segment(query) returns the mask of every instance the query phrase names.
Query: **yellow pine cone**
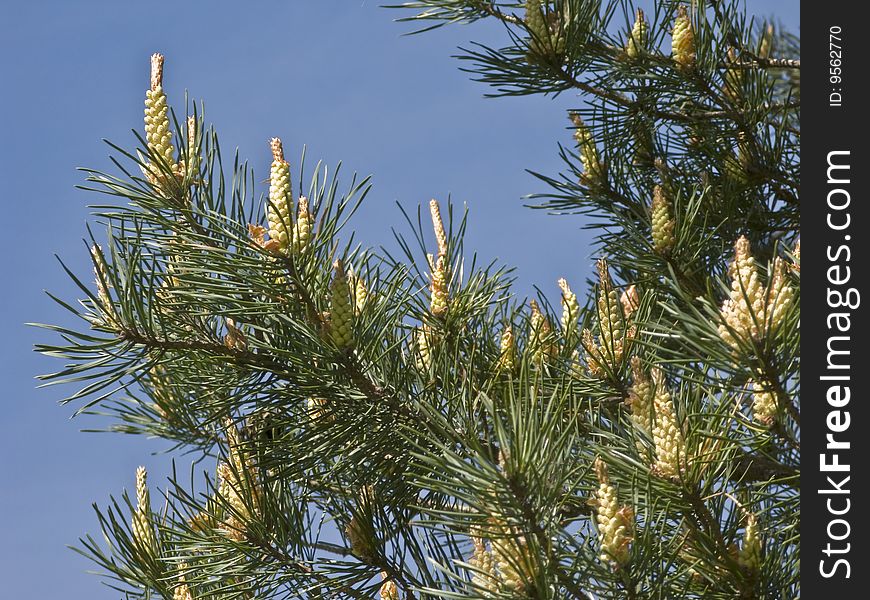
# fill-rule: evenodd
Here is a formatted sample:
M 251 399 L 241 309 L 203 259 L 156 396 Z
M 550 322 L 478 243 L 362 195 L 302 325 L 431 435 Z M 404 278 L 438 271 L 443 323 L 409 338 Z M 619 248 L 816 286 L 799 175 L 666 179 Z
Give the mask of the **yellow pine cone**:
M 178 582 L 173 591 L 173 596 L 172 600 L 193 600 L 193 596 L 186 582 L 184 573 L 188 570 L 188 565 L 182 562 L 179 566 Z
M 91 248 L 91 253 L 99 306 L 94 307 L 96 314 L 91 321 L 95 325 L 109 326 L 113 328 L 117 327 L 114 306 L 109 290 L 110 284 L 108 277 L 108 273 L 104 255 L 100 246 L 96 244 Z
M 351 301 L 351 293 L 349 283 L 342 263 L 338 260 L 335 265 L 335 273 L 330 288 L 331 295 L 330 302 L 330 314 L 329 333 L 334 344 L 341 349 L 351 348 L 353 344 L 353 307 Z
M 525 537 L 508 525 L 500 517 L 496 516 L 491 519 L 495 535 L 491 538 L 492 556 L 503 586 L 509 590 L 516 592 L 522 592 L 526 586 L 526 582 L 533 579 L 531 559 Z
M 175 151 L 171 139 L 172 135 L 168 110 L 167 99 L 162 87 L 163 69 L 164 58 L 162 54 L 156 53 L 151 56 L 151 88 L 146 91 L 145 108 L 145 138 L 149 152 L 154 156 L 159 158 L 171 172 L 176 173 Z M 164 173 L 160 167 L 149 165 L 145 173 L 146 177 L 153 183 L 161 181 Z
M 438 252 L 439 257 L 443 256 L 447 258 L 448 240 L 441 213 L 439 203 L 433 198 L 430 202 L 430 212 L 437 244 Z
M 635 284 L 632 284 L 625 290 L 620 297 L 620 302 L 626 319 L 630 319 L 634 313 L 640 306 L 640 298 Z
M 471 584 L 477 589 L 481 589 L 489 592 L 493 592 L 497 591 L 501 582 L 493 554 L 486 547 L 486 543 L 482 538 L 476 537 L 472 537 L 472 541 L 474 548 L 473 553 L 467 563 L 476 570 L 472 572 Z
M 139 548 L 143 549 L 152 556 L 156 556 L 158 550 L 156 536 L 151 519 L 150 494 L 147 485 L 147 473 L 144 466 L 139 466 L 136 472 L 136 493 L 137 505 L 132 518 L 131 528 L 133 537 Z
M 279 138 L 272 138 L 270 142 L 273 158 L 270 173 L 269 202 L 266 208 L 269 236 L 278 252 L 286 254 L 291 245 L 293 197 L 289 163 L 284 158 L 282 142 Z
M 421 327 L 415 330 L 415 364 L 418 370 L 427 372 L 431 369 L 432 357 L 431 351 L 432 351 L 431 345 L 433 341 L 434 332 L 430 326 L 423 324 Z
M 516 366 L 516 352 L 515 339 L 512 326 L 508 324 L 503 329 L 500 340 L 500 352 L 498 364 L 498 370 L 507 371 L 513 371 Z
M 189 588 L 186 583 L 179 583 L 175 588 L 173 592 L 173 600 L 193 600 L 193 597 Z
M 780 327 L 792 305 L 794 300 L 794 290 L 788 280 L 787 268 L 784 260 L 780 257 L 775 257 L 773 265 L 773 272 L 768 293 L 765 315 L 765 326 L 768 331 L 774 332 Z
M 613 286 L 609 271 L 608 265 L 605 259 L 600 259 L 597 263 L 597 269 L 599 277 L 599 289 L 597 303 L 597 313 L 599 324 L 599 340 L 601 347 L 601 353 L 605 360 L 614 368 L 621 361 L 624 338 L 624 323 L 619 297 Z
M 751 253 L 749 241 L 745 236 L 741 236 L 735 244 L 735 252 L 733 261 L 729 266 L 729 274 L 731 278 L 731 290 L 720 311 L 722 322 L 718 327 L 721 338 L 735 349 L 739 348 L 740 341 L 760 340 L 770 332 L 775 332 L 781 325 L 790 309 L 794 299 L 794 290 L 789 281 L 785 261 L 780 257 L 776 258 L 771 269 L 771 279 L 767 290 L 762 284 L 755 260 Z
M 674 404 L 665 383 L 663 374 L 660 369 L 656 368 L 652 370 L 652 379 L 655 390 L 654 400 L 655 420 L 653 427 L 653 440 L 655 444 L 655 453 L 656 461 L 653 469 L 655 473 L 664 478 L 673 479 L 679 477 L 684 470 L 687 463 L 687 449 L 681 428 L 674 410 Z
M 661 185 L 655 185 L 653 193 L 653 198 L 651 206 L 651 232 L 654 251 L 661 255 L 665 255 L 669 254 L 676 242 L 674 235 L 675 222 L 671 212 L 671 207 L 669 202 Z
M 779 403 L 777 394 L 762 382 L 753 380 L 748 381 L 752 396 L 752 415 L 755 420 L 769 427 L 773 425 L 779 412 Z
M 583 168 L 583 172 L 581 176 L 581 183 L 590 186 L 595 186 L 603 183 L 604 175 L 604 171 L 592 133 L 588 127 L 584 124 L 580 116 L 576 113 L 572 113 L 571 118 L 575 127 L 574 138 L 577 144 L 581 164 Z
M 542 0 L 526 0 L 525 7 L 525 22 L 530 34 L 529 49 L 527 57 L 530 62 L 536 62 L 540 59 L 547 61 L 561 58 L 566 52 L 566 42 L 565 29 L 558 11 L 554 10 L 546 11 Z
M 572 292 L 567 282 L 563 277 L 557 281 L 561 291 L 561 303 L 562 307 L 561 326 L 567 344 L 572 344 L 576 337 L 579 324 L 580 310 L 580 306 L 576 294 Z
M 430 310 L 434 316 L 439 317 L 445 314 L 448 308 L 449 296 L 446 258 L 443 254 L 438 257 L 431 275 L 430 289 L 431 293 Z
M 685 5 L 680 5 L 677 10 L 677 14 L 672 33 L 672 57 L 679 67 L 684 69 L 691 68 L 695 63 L 696 57 L 695 52 L 694 33 L 692 24 Z
M 632 58 L 636 58 L 645 52 L 647 44 L 648 32 L 648 24 L 645 18 L 643 10 L 637 7 L 636 19 L 626 44 L 626 54 Z
M 631 360 L 631 367 L 633 383 L 629 391 L 629 404 L 631 412 L 631 419 L 635 427 L 652 437 L 655 411 L 654 402 L 655 389 L 651 380 L 644 371 L 639 357 L 635 356 Z M 638 450 L 643 454 L 645 450 L 642 444 L 638 441 Z
M 198 125 L 194 116 L 190 115 L 187 119 L 187 154 L 188 164 L 186 168 L 187 174 L 193 180 L 199 172 L 199 168 L 202 163 L 201 147 L 202 143 L 197 135 L 197 129 Z
M 313 218 L 309 208 L 308 199 L 304 196 L 300 196 L 298 202 L 298 209 L 297 218 L 293 226 L 293 248 L 296 253 L 300 253 L 306 249 L 311 239 L 312 233 Z
M 256 517 L 255 512 L 259 510 L 261 491 L 255 468 L 250 458 L 246 455 L 239 438 L 239 433 L 231 419 L 227 419 L 226 426 L 228 454 L 228 462 L 221 462 L 218 466 L 219 494 L 227 503 L 231 510 L 227 511 L 223 524 L 229 538 L 238 541 L 244 541 L 247 537 L 246 522 Z
M 381 572 L 381 576 L 384 580 L 379 591 L 380 600 L 399 600 L 399 594 L 397 586 L 395 582 L 391 580 L 387 580 L 388 574 L 385 572 Z
M 543 7 L 542 0 L 526 0 L 525 5 L 525 24 L 532 36 L 540 43 L 548 38 L 548 30 Z
M 627 506 L 619 507 L 616 487 L 610 483 L 606 464 L 599 458 L 595 458 L 594 469 L 599 482 L 599 486 L 590 502 L 595 508 L 595 519 L 597 527 L 600 550 L 599 560 L 616 567 L 627 563 L 630 555 L 630 545 L 633 538 L 633 510 Z
M 738 563 L 742 568 L 748 571 L 754 571 L 760 566 L 762 550 L 762 540 L 755 515 L 749 513 L 745 527 L 742 544 L 737 557 Z
M 354 315 L 359 315 L 365 308 L 368 298 L 368 290 L 364 278 L 356 273 L 349 267 L 348 269 L 347 276 L 353 292 Z
M 174 412 L 176 410 L 175 405 L 176 398 L 170 381 L 168 375 L 164 366 L 158 364 L 153 366 L 149 371 L 148 376 L 148 382 L 154 402 L 154 408 L 164 421 L 171 423 L 176 420 Z
M 530 317 L 529 348 L 532 353 L 532 357 L 533 361 L 536 365 L 540 366 L 555 355 L 557 350 L 552 339 L 552 329 L 549 320 L 541 311 L 539 306 L 535 300 L 531 300 L 530 305 L 531 313 Z

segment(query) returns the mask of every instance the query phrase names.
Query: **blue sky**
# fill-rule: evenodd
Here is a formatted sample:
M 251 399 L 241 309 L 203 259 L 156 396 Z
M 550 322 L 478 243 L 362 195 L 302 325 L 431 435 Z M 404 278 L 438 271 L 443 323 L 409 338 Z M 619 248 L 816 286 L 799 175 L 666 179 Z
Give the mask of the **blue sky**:
M 409 208 L 448 195 L 471 208 L 467 247 L 517 267 L 523 294 L 537 283 L 556 297 L 556 278 L 566 276 L 579 290 L 591 264 L 589 242 L 578 217 L 554 217 L 522 207 L 521 196 L 543 189 L 524 169 L 553 174 L 560 168 L 555 143 L 570 141 L 564 109 L 577 105 L 573 97 L 484 100 L 484 87 L 468 80 L 449 56 L 469 39 L 494 42 L 502 37 L 497 27 L 449 27 L 424 36 L 401 37 L 408 27 L 391 22 L 399 14 L 360 0 L 153 1 L 143 2 L 44 0 L 0 3 L 0 67 L 3 77 L 4 144 L 0 145 L 0 178 L 7 225 L 0 239 L 2 280 L 8 284 L 0 299 L 5 432 L 0 438 L 0 512 L 3 516 L 0 559 L 4 598 L 55 598 L 99 600 L 119 597 L 85 572 L 91 564 L 65 548 L 85 532 L 97 532 L 90 505 L 131 486 L 136 465 L 148 464 L 157 480 L 166 470 L 167 456 L 152 456 L 162 445 L 144 439 L 78 432 L 95 422 L 84 418 L 70 420 L 73 408 L 56 406 L 59 390 L 35 390 L 34 375 L 59 367 L 59 363 L 33 354 L 32 343 L 52 338 L 23 325 L 27 321 L 59 323 L 69 320 L 41 291 L 46 288 L 68 299 L 77 295 L 53 257 L 56 252 L 81 274 L 91 269 L 82 239 L 92 196 L 72 188 L 83 180 L 76 166 L 110 168 L 102 138 L 132 146 L 131 128 L 141 129 L 143 98 L 148 82 L 148 56 L 156 50 L 166 54 L 166 88 L 171 102 L 181 105 L 184 90 L 205 101 L 206 118 L 217 126 L 225 152 L 237 146 L 262 178 L 268 170 L 270 136 L 282 136 L 291 162 L 307 143 L 309 156 L 332 165 L 342 159 L 345 173 L 373 174 L 374 190 L 354 222 L 362 241 L 373 246 L 391 240 L 391 225 L 402 225 L 396 201 Z M 749 5 L 760 14 L 774 14 L 795 31 L 798 25 L 797 0 L 752 0 Z

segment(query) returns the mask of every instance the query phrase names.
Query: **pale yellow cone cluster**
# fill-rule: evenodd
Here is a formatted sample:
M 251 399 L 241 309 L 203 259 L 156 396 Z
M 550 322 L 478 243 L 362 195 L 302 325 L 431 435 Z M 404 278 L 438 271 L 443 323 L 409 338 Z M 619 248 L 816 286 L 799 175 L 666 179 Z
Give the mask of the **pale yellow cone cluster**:
M 751 407 L 753 418 L 757 421 L 767 426 L 773 425 L 779 412 L 779 402 L 777 394 L 761 381 L 751 380 L 748 383 L 752 398 L 752 405 Z
M 472 573 L 471 583 L 476 589 L 491 592 L 497 591 L 501 583 L 501 579 L 497 569 L 495 559 L 491 551 L 487 549 L 485 540 L 479 537 L 473 536 L 472 541 L 474 549 L 472 555 L 468 561 L 468 564 L 475 569 Z
M 172 135 L 168 110 L 167 99 L 162 86 L 163 82 L 163 70 L 164 58 L 162 54 L 156 53 L 151 56 L 151 76 L 150 89 L 146 91 L 145 108 L 145 136 L 147 147 L 152 156 L 158 157 L 173 174 L 177 172 L 178 168 L 175 159 L 175 150 L 172 143 Z M 146 178 L 153 183 L 160 183 L 163 178 L 163 172 L 160 167 L 148 165 L 142 168 Z
M 98 308 L 100 315 L 100 323 L 106 325 L 114 323 L 114 305 L 111 298 L 109 290 L 109 282 L 107 268 L 103 252 L 100 246 L 95 244 L 91 249 L 92 260 L 97 292 L 97 298 L 100 304 Z
M 596 262 L 599 279 L 599 292 L 596 306 L 599 325 L 599 340 L 604 356 L 613 361 L 613 365 L 618 364 L 622 356 L 624 340 L 624 320 L 618 295 L 613 285 L 609 272 L 609 268 L 605 259 L 600 259 Z
M 228 455 L 228 461 L 218 464 L 219 494 L 226 502 L 230 509 L 226 513 L 222 526 L 229 538 L 238 541 L 244 541 L 247 537 L 246 523 L 254 518 L 259 508 L 262 492 L 252 460 L 247 455 L 240 442 L 238 430 L 232 421 L 228 419 L 226 424 Z
M 627 55 L 632 58 L 636 58 L 645 52 L 648 41 L 648 24 L 645 18 L 642 8 L 637 8 L 635 21 L 626 44 L 625 50 Z
M 661 477 L 670 479 L 677 478 L 683 473 L 687 464 L 687 449 L 681 426 L 676 415 L 673 401 L 670 393 L 667 388 L 662 371 L 655 367 L 652 372 L 652 380 L 655 390 L 653 399 L 655 420 L 652 431 L 655 448 L 655 463 L 652 470 Z
M 640 306 L 640 297 L 636 285 L 633 284 L 626 288 L 620 297 L 620 301 L 625 319 L 629 320 Z
M 429 204 L 431 217 L 439 256 L 446 256 L 448 249 L 448 239 L 440 209 L 440 206 L 437 200 L 431 199 Z
M 197 177 L 202 160 L 199 143 L 197 136 L 198 124 L 196 118 L 191 114 L 187 119 L 187 157 L 180 156 L 175 171 L 176 178 L 182 181 L 185 177 L 189 178 L 191 184 L 198 184 Z
M 502 518 L 497 516 L 490 518 L 494 534 L 490 541 L 492 549 L 492 557 L 501 580 L 502 587 L 513 592 L 521 592 L 526 588 L 527 582 L 533 578 L 531 559 L 526 539 L 513 527 L 506 524 Z
M 788 267 L 782 257 L 776 257 L 773 263 L 771 280 L 768 293 L 765 325 L 769 331 L 775 331 L 782 323 L 794 300 L 795 291 L 788 279 Z
M 227 348 L 241 352 L 246 351 L 248 346 L 246 337 L 240 328 L 236 324 L 232 318 L 227 317 L 225 320 L 225 325 L 227 332 L 224 338 L 224 344 Z
M 384 581 L 381 586 L 379 592 L 380 600 L 399 600 L 399 592 L 396 583 L 392 580 L 388 580 L 388 574 L 382 571 L 381 576 Z
M 191 592 L 189 588 L 186 583 L 179 583 L 175 588 L 173 592 L 173 600 L 194 600 Z
M 172 600 L 195 600 L 190 589 L 186 582 L 184 574 L 187 570 L 187 566 L 184 562 L 179 567 L 179 572 L 178 581 L 173 591 L 173 596 Z
M 151 518 L 150 493 L 147 484 L 147 472 L 144 466 L 139 466 L 136 472 L 136 493 L 137 505 L 132 517 L 131 528 L 133 537 L 139 548 L 155 557 L 158 551 L 156 536 Z
M 728 344 L 737 349 L 742 341 L 761 340 L 770 332 L 775 331 L 782 323 L 794 300 L 794 290 L 788 280 L 787 268 L 783 259 L 778 256 L 773 263 L 770 284 L 767 288 L 762 284 L 755 260 L 751 253 L 750 244 L 746 236 L 741 236 L 735 244 L 735 252 L 733 261 L 729 266 L 729 274 L 731 278 L 731 290 L 720 311 L 722 322 L 719 327 L 719 334 Z
M 581 342 L 586 354 L 586 361 L 590 374 L 595 377 L 602 377 L 606 372 L 605 366 L 613 370 L 621 364 L 627 347 L 636 335 L 636 327 L 632 326 L 626 329 L 626 319 L 623 309 L 623 304 L 613 285 L 606 259 L 601 259 L 596 263 L 599 277 L 599 288 L 596 306 L 596 313 L 599 327 L 598 344 L 596 344 L 592 332 L 585 328 L 581 334 Z
M 292 220 L 293 201 L 290 168 L 289 163 L 284 159 L 283 146 L 280 138 L 271 138 L 270 143 L 273 158 L 270 171 L 269 203 L 266 207 L 266 212 L 270 245 L 269 249 L 286 254 L 291 246 L 293 229 Z
M 578 113 L 571 113 L 571 119 L 575 128 L 574 137 L 576 142 L 583 171 L 580 178 L 581 184 L 593 186 L 603 183 L 604 175 L 604 169 L 591 130 L 585 125 Z
M 549 60 L 558 59 L 565 54 L 566 48 L 565 28 L 557 11 L 546 11 L 543 0 L 525 0 L 525 16 L 524 20 L 531 37 L 530 41 L 528 58 L 531 62 L 535 62 L 539 59 Z
M 560 322 L 562 330 L 566 343 L 571 344 L 577 335 L 580 316 L 580 306 L 576 295 L 570 288 L 565 278 L 559 278 L 558 283 L 561 293 L 561 301 L 562 313 Z
M 173 414 L 175 397 L 164 365 L 156 364 L 149 370 L 149 374 L 148 382 L 151 388 L 154 401 L 154 408 L 161 418 L 168 423 L 172 423 L 175 419 Z
M 691 68 L 695 63 L 696 58 L 695 49 L 694 32 L 690 17 L 685 6 L 682 5 L 677 8 L 677 14 L 672 33 L 672 57 L 679 67 L 684 69 Z
M 448 250 L 448 242 L 438 202 L 432 198 L 430 202 L 430 211 L 438 249 L 437 255 L 433 259 L 430 255 L 429 261 L 431 270 L 430 293 L 431 291 L 430 310 L 435 317 L 442 317 L 447 311 L 449 303 L 449 297 Z
M 548 318 L 542 312 L 538 304 L 535 300 L 530 300 L 529 337 L 529 348 L 533 363 L 539 367 L 545 363 L 555 355 L 558 350 L 552 337 L 552 327 Z
M 433 341 L 434 333 L 430 325 L 424 324 L 415 330 L 414 335 L 415 346 L 414 350 L 415 365 L 419 371 L 427 372 L 431 369 L 432 359 L 432 353 L 431 342 Z
M 302 253 L 307 247 L 312 237 L 313 217 L 309 208 L 309 202 L 306 196 L 300 196 L 298 200 L 297 217 L 293 225 L 292 249 L 297 253 Z
M 748 571 L 754 571 L 761 565 L 762 544 L 762 540 L 755 515 L 750 513 L 747 518 L 743 536 L 742 544 L 738 554 L 738 564 L 744 569 Z
M 740 102 L 742 97 L 742 93 L 745 77 L 744 71 L 738 64 L 738 57 L 734 48 L 729 48 L 727 55 L 727 61 L 729 65 L 725 70 L 723 77 L 723 82 L 724 86 L 723 90 L 724 94 L 731 102 L 736 104 Z
M 365 279 L 354 271 L 350 266 L 347 270 L 347 275 L 353 294 L 354 315 L 360 315 L 364 310 L 368 300 L 369 294 Z
M 340 349 L 353 348 L 353 332 L 354 308 L 352 302 L 350 286 L 342 262 L 337 260 L 334 269 L 334 275 L 330 287 L 330 313 L 329 332 L 331 340 Z
M 650 209 L 651 211 L 651 232 L 653 247 L 654 251 L 661 255 L 665 255 L 669 254 L 676 242 L 674 235 L 675 222 L 672 213 L 670 201 L 667 198 L 664 190 L 661 185 L 655 185 L 653 192 L 653 197 Z
M 617 567 L 626 564 L 630 556 L 630 546 L 633 539 L 633 510 L 627 506 L 619 507 L 616 487 L 610 483 L 607 466 L 600 458 L 596 458 L 593 466 L 600 485 L 590 503 L 595 509 L 595 519 L 597 528 L 600 551 L 599 559 L 603 562 Z
M 634 427 L 642 431 L 651 438 L 653 430 L 655 413 L 654 401 L 655 387 L 643 368 L 639 357 L 635 356 L 631 358 L 632 385 L 630 389 L 628 402 L 631 410 L 631 419 Z M 638 449 L 641 454 L 646 453 L 643 444 L 638 440 Z
M 432 274 L 430 287 L 431 291 L 430 311 L 435 316 L 442 316 L 447 312 L 449 299 L 446 260 L 444 256 L 439 256 L 436 260 Z
M 500 341 L 500 352 L 498 364 L 498 370 L 509 372 L 514 370 L 516 366 L 516 344 L 512 326 L 508 323 L 504 328 L 501 334 Z
M 731 278 L 731 290 L 728 299 L 722 304 L 721 315 L 724 322 L 719 328 L 720 335 L 732 346 L 737 346 L 738 342 L 734 336 L 758 339 L 765 309 L 764 288 L 760 278 L 755 260 L 751 253 L 749 240 L 742 235 L 736 242 L 734 258 L 729 267 L 729 274 Z
M 199 169 L 201 165 L 201 154 L 200 141 L 197 134 L 198 130 L 198 125 L 196 117 L 192 115 L 187 118 L 187 126 L 188 164 L 186 166 L 186 171 L 189 177 L 193 179 L 199 173 Z

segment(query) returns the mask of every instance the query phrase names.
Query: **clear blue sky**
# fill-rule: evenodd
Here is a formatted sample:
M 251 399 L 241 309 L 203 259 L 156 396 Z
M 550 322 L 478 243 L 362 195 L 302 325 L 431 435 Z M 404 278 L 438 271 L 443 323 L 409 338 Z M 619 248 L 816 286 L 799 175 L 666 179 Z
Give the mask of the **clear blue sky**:
M 141 129 L 143 98 L 148 82 L 148 55 L 157 50 L 167 55 L 166 86 L 171 102 L 182 102 L 184 89 L 206 102 L 206 118 L 217 125 L 225 151 L 238 146 L 260 175 L 268 172 L 268 137 L 281 136 L 292 160 L 307 143 L 310 155 L 332 165 L 342 159 L 345 171 L 374 175 L 374 190 L 355 223 L 363 241 L 373 245 L 389 241 L 391 225 L 401 225 L 396 200 L 410 208 L 433 197 L 467 203 L 472 211 L 467 247 L 517 267 L 524 294 L 536 283 L 556 297 L 556 279 L 564 275 L 579 288 L 589 269 L 589 241 L 577 217 L 553 217 L 522 207 L 521 196 L 543 189 L 524 169 L 555 173 L 559 168 L 555 142 L 570 140 L 564 111 L 577 101 L 570 97 L 484 100 L 482 85 L 469 81 L 449 55 L 466 40 L 493 41 L 502 38 L 497 27 L 449 27 L 425 36 L 400 37 L 408 27 L 391 22 L 398 14 L 363 0 L 178 1 L 122 2 L 114 0 L 0 1 L 0 67 L 3 74 L 0 107 L 4 125 L 0 155 L 0 192 L 6 212 L 0 267 L 7 288 L 1 296 L 4 433 L 0 437 L 0 577 L 3 599 L 107 599 L 119 597 L 85 572 L 91 564 L 65 548 L 85 532 L 98 531 L 90 505 L 131 486 L 136 465 L 149 464 L 158 484 L 168 459 L 151 455 L 161 444 L 137 438 L 78 432 L 95 422 L 84 419 L 69 420 L 73 408 L 56 406 L 59 390 L 36 390 L 33 376 L 61 365 L 31 352 L 32 343 L 50 338 L 23 325 L 24 321 L 69 322 L 41 291 L 46 288 L 69 299 L 77 295 L 52 256 L 57 253 L 81 274 L 91 269 L 82 240 L 91 196 L 72 188 L 83 180 L 75 166 L 109 168 L 102 137 L 130 147 L 133 128 Z M 798 0 L 751 0 L 750 7 L 763 14 L 775 13 L 794 31 L 798 24 Z

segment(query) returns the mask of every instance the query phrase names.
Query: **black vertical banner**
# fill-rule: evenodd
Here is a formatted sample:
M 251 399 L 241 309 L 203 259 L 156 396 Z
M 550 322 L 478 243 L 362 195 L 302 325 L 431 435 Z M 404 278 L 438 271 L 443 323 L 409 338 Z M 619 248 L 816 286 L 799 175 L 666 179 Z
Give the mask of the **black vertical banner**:
M 867 206 L 867 181 L 870 177 L 867 128 L 868 97 L 864 94 L 870 34 L 863 21 L 864 4 L 860 2 L 803 2 L 801 14 L 801 218 L 802 341 L 801 482 L 801 544 L 802 596 L 810 600 L 870 598 L 867 561 L 870 466 L 870 416 L 868 401 L 869 387 L 867 313 L 870 308 L 870 215 Z

